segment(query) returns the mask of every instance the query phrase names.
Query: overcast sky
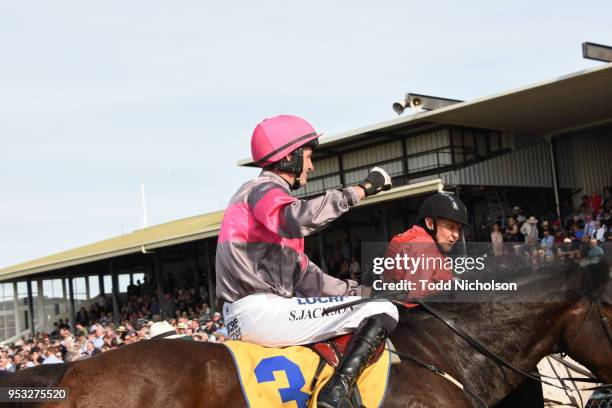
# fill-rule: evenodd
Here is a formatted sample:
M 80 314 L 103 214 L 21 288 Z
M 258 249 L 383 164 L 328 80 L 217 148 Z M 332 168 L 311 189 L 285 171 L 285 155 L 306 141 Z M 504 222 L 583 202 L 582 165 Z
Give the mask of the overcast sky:
M 302 115 L 328 136 L 395 117 L 390 105 L 408 91 L 469 100 L 602 64 L 582 59 L 580 44 L 584 41 L 612 44 L 611 1 L 564 2 L 554 1 L 282 1 L 52 1 L 0 0 L 0 268 L 136 230 L 141 224 L 140 183 L 145 182 L 149 225 L 226 208 L 225 204 L 241 183 L 256 175 L 256 170 L 236 167 L 237 160 L 250 156 L 250 134 L 259 120 L 282 113 Z

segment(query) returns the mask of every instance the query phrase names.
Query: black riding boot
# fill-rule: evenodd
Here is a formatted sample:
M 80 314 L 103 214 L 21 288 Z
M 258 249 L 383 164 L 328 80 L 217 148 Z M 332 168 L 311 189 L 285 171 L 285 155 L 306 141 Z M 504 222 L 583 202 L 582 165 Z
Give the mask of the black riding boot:
M 354 333 L 350 341 L 345 350 L 344 355 L 332 376 L 320 391 L 317 398 L 317 408 L 352 408 L 350 400 L 357 379 L 378 346 L 386 339 L 387 331 L 385 324 L 378 316 L 373 316 L 365 319 Z

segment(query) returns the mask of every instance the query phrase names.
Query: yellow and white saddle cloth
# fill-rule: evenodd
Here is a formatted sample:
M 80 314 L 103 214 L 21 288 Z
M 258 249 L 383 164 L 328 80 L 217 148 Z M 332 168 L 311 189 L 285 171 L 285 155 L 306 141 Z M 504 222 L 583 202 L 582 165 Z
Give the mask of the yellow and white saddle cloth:
M 319 376 L 317 383 L 313 386 L 312 382 L 319 365 L 319 356 L 308 347 L 296 346 L 281 348 L 268 348 L 240 341 L 228 341 L 224 343 L 229 349 L 234 359 L 245 398 L 250 408 L 266 408 L 270 407 L 297 408 L 316 407 L 316 395 L 333 372 L 333 368 L 326 364 Z M 384 400 L 388 382 L 391 363 L 389 350 L 385 350 L 377 362 L 365 369 L 357 384 L 363 407 L 370 408 L 380 407 Z

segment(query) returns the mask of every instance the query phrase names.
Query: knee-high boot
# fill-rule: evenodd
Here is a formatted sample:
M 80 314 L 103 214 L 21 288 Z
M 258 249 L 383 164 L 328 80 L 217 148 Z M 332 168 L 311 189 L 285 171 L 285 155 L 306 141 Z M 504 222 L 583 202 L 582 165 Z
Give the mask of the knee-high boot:
M 379 345 L 386 340 L 387 330 L 383 321 L 379 316 L 373 316 L 364 319 L 353 335 L 345 350 L 345 354 L 336 368 L 332 376 L 318 394 L 317 403 L 317 408 L 351 408 L 350 398 L 358 377 L 364 369 L 367 363 Z

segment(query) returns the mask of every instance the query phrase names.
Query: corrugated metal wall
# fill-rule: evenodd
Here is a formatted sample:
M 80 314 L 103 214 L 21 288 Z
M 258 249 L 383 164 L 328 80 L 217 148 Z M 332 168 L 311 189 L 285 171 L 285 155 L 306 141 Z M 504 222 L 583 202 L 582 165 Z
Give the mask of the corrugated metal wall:
M 605 186 L 612 185 L 612 128 L 601 130 L 584 132 L 577 134 L 559 136 L 555 140 L 556 157 L 559 181 L 559 187 L 566 189 L 582 189 L 583 194 L 587 194 L 593 191 L 602 191 Z M 552 180 L 549 148 L 546 142 L 542 142 L 535 145 L 519 149 L 507 154 L 443 175 L 444 182 L 450 184 L 507 186 L 530 187 L 552 187 Z
M 558 136 L 555 141 L 560 188 L 573 189 L 582 188 L 584 195 L 594 190 L 601 191 L 605 185 L 612 185 L 612 127 L 593 131 L 584 131 L 577 134 Z M 545 141 L 531 146 L 520 148 L 507 154 L 442 175 L 445 184 L 507 186 L 552 188 L 552 180 L 549 146 Z M 352 170 L 357 167 L 374 164 L 400 157 L 402 153 L 402 141 L 399 140 L 342 155 L 346 182 L 351 185 L 367 176 L 368 169 Z M 406 149 L 409 156 L 449 146 L 449 129 L 442 129 L 406 139 Z M 422 155 L 408 159 L 408 170 L 434 168 L 440 165 L 451 164 L 450 151 L 443 150 L 435 153 Z M 331 157 L 316 162 L 313 177 L 339 172 L 337 157 Z M 339 177 L 331 176 L 308 187 L 312 190 L 339 185 Z M 386 170 L 393 175 L 400 175 L 402 171 L 401 160 L 385 164 Z
M 429 132 L 421 135 L 410 137 L 406 139 L 406 146 L 407 154 L 411 155 L 427 151 L 441 148 L 449 145 L 449 129 L 441 129 L 435 131 Z
M 343 155 L 343 165 L 345 170 L 380 162 L 396 158 L 401 157 L 402 151 L 401 140 L 400 140 L 375 146 L 353 152 L 347 153 Z
M 357 170 L 351 170 L 358 167 L 365 166 L 371 167 L 376 164 L 402 157 L 402 141 L 398 140 L 392 142 L 379 145 L 352 152 L 347 153 L 342 156 L 345 173 L 345 182 L 349 185 L 354 184 L 364 179 L 369 172 L 368 168 L 364 168 Z M 385 170 L 392 176 L 401 175 L 403 172 L 401 159 L 396 161 L 390 162 L 384 164 Z
M 331 175 L 333 176 L 324 177 L 320 179 L 314 180 L 310 180 L 307 184 L 303 190 L 299 190 L 295 195 L 311 194 L 318 193 L 324 191 L 328 189 L 341 187 L 340 176 L 338 175 Z
M 582 194 L 588 194 L 593 191 L 601 191 L 606 186 L 612 185 L 612 129 L 601 129 L 601 130 L 578 134 L 564 135 L 555 139 L 556 149 L 558 159 L 559 181 L 562 188 L 582 189 Z
M 513 186 L 524 187 L 552 187 L 552 179 L 550 161 L 550 155 L 547 143 L 540 143 L 529 147 L 517 150 L 501 156 L 463 168 L 455 172 L 442 176 L 445 184 Z
M 408 166 L 408 173 L 427 170 L 436 168 L 451 164 L 452 162 L 450 146 L 449 129 L 441 129 L 412 137 L 406 138 L 406 149 L 408 156 L 415 155 L 419 155 L 411 157 L 407 160 Z M 429 151 L 435 151 L 429 154 L 425 153 Z M 439 150 L 445 148 L 444 152 Z
M 333 156 L 334 157 L 329 157 L 324 159 L 318 160 L 313 163 L 314 171 L 310 175 L 311 178 L 339 172 L 339 165 L 337 157 Z

